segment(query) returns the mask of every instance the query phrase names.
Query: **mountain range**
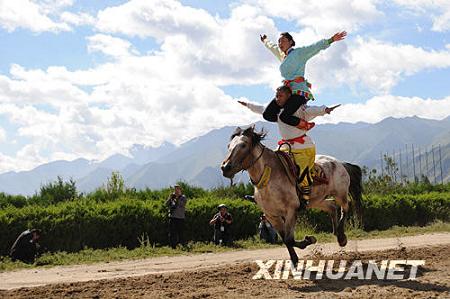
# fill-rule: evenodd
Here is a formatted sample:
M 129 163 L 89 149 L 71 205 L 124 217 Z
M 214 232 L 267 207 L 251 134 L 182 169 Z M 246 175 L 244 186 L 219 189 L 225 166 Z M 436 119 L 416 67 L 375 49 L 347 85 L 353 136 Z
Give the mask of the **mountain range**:
M 228 180 L 222 177 L 219 166 L 225 155 L 229 138 L 236 127 L 229 126 L 214 130 L 178 146 L 166 142 L 158 147 L 146 147 L 142 145 L 134 145 L 130 150 L 130 156 L 115 154 L 100 162 L 96 162 L 81 158 L 71 161 L 55 161 L 41 165 L 29 171 L 11 172 L 0 174 L 0 192 L 11 194 L 33 195 L 44 184 L 54 180 L 59 176 L 65 179 L 73 178 L 77 183 L 78 189 L 83 192 L 90 192 L 103 185 L 113 171 L 119 171 L 125 180 L 127 186 L 138 189 L 167 187 L 180 180 L 206 188 L 229 184 Z M 412 176 L 412 144 L 415 148 L 416 175 L 423 174 L 433 178 L 437 167 L 436 181 L 440 181 L 440 171 L 441 167 L 444 181 L 450 181 L 450 116 L 442 120 L 432 120 L 415 117 L 399 118 L 387 118 L 378 123 L 372 124 L 360 122 L 354 124 L 346 123 L 318 125 L 309 133 L 317 145 L 317 153 L 334 156 L 340 160 L 379 169 L 381 165 L 380 156 L 387 153 L 394 156 L 399 165 L 399 152 L 403 150 L 402 172 Z M 257 122 L 256 127 L 269 133 L 264 143 L 271 148 L 276 148 L 276 143 L 279 137 L 275 123 Z M 441 155 L 434 147 L 435 165 L 431 164 L 431 145 L 440 145 Z M 236 177 L 235 181 L 248 182 L 248 176 L 244 173 Z M 424 157 L 428 159 L 428 169 L 425 165 Z M 424 164 L 418 169 L 419 162 Z

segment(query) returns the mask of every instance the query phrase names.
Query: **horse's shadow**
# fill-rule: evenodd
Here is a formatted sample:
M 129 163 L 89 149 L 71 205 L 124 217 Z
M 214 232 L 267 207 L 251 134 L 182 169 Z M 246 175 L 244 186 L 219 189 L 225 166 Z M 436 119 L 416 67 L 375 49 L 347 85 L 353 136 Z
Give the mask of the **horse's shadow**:
M 356 288 L 361 286 L 374 285 L 382 287 L 387 286 L 394 286 L 400 288 L 409 289 L 415 291 L 433 291 L 441 293 L 450 291 L 450 288 L 446 286 L 432 283 L 423 282 L 416 280 L 388 280 L 382 279 L 358 280 L 354 279 L 346 280 L 343 279 L 333 280 L 327 278 L 323 279 L 310 280 L 314 283 L 301 286 L 289 285 L 290 290 L 301 292 L 318 292 L 322 291 L 335 292 L 341 292 L 348 288 Z M 435 270 L 419 266 L 416 277 L 423 276 L 424 273 L 429 272 L 434 272 Z M 409 269 L 405 269 L 406 278 L 409 276 Z

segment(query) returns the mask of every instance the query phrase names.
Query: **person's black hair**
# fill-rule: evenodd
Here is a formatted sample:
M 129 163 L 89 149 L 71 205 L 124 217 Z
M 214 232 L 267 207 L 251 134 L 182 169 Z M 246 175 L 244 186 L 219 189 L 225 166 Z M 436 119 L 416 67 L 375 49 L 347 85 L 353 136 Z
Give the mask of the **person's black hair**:
M 35 233 L 39 235 L 41 235 L 41 230 L 39 229 L 31 229 L 30 231 L 31 233 Z
M 295 47 L 295 42 L 291 34 L 287 32 L 284 32 L 280 34 L 282 36 L 286 38 L 291 42 L 293 48 L 294 45 Z
M 292 95 L 292 91 L 289 86 L 283 85 L 281 86 L 276 89 L 277 91 L 281 91 L 287 93 L 287 94 Z

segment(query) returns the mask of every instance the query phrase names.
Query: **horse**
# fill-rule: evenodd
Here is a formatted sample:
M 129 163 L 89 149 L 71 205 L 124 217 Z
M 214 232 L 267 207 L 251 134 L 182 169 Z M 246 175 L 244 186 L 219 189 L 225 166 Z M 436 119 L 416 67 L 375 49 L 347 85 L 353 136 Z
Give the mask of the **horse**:
M 279 234 L 289 253 L 292 262 L 297 265 L 298 257 L 294 249 L 296 247 L 303 249 L 317 241 L 313 236 L 305 236 L 304 240 L 300 241 L 295 240 L 294 233 L 299 209 L 301 205 L 297 194 L 296 181 L 288 176 L 292 175 L 286 170 L 276 152 L 264 146 L 261 142 L 267 134 L 263 132 L 255 132 L 254 125 L 244 130 L 238 127 L 232 135 L 228 144 L 228 151 L 225 158 L 221 164 L 222 173 L 225 178 L 232 178 L 240 171 L 247 171 L 254 186 L 254 197 L 255 201 L 265 214 L 267 218 Z M 344 223 L 349 210 L 349 194 L 355 203 L 357 214 L 361 217 L 361 205 L 362 189 L 361 185 L 362 175 L 360 167 L 349 163 L 341 162 L 331 156 L 317 155 L 315 163 L 321 167 L 329 183 L 318 185 L 313 185 L 309 201 L 305 208 L 316 208 L 326 212 L 330 216 L 334 234 L 337 238 L 338 244 L 343 248 L 347 243 L 347 238 L 344 231 Z M 334 201 L 328 198 L 333 197 Z

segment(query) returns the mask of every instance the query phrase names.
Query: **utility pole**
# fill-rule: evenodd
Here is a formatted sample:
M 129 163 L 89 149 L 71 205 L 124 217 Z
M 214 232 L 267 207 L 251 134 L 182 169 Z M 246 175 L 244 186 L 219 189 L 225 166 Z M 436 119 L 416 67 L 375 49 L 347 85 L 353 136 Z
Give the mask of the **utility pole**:
M 406 143 L 405 145 L 405 152 L 406 168 L 406 181 L 408 181 L 409 177 L 409 169 L 408 154 L 408 148 Z
M 441 148 L 439 143 L 439 160 L 440 166 L 441 180 L 441 184 L 443 184 L 443 174 L 442 167 L 441 152 Z
M 415 166 L 415 155 L 414 148 L 413 144 L 411 144 L 412 152 L 412 156 L 413 168 L 414 182 L 418 182 L 417 181 Z
M 402 164 L 401 148 L 400 147 L 399 154 L 399 158 L 400 174 L 400 183 L 402 183 L 403 179 Z
M 422 161 L 421 163 L 422 159 L 421 150 L 419 146 L 419 152 L 418 150 L 419 154 L 419 177 L 421 180 L 422 176 Z
M 384 176 L 383 163 L 383 156 L 381 150 L 380 152 L 380 156 L 381 170 L 381 175 Z
M 428 152 L 426 148 L 425 147 L 425 152 L 426 168 L 426 175 L 428 179 L 429 176 L 429 169 L 428 156 Z
M 432 157 L 433 161 L 434 177 L 434 182 L 436 185 L 436 169 L 435 160 L 434 151 L 434 147 L 432 144 Z
M 395 184 L 397 181 L 396 182 L 395 167 L 396 162 L 395 159 L 395 151 L 393 148 L 392 153 L 393 156 L 392 157 L 393 167 L 393 171 L 392 169 L 393 175 L 392 173 L 393 177 Z

